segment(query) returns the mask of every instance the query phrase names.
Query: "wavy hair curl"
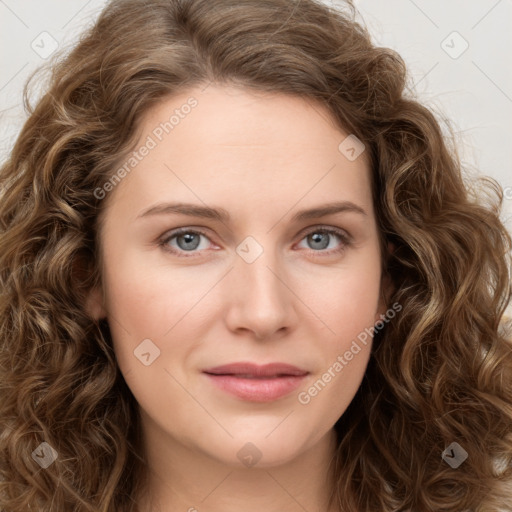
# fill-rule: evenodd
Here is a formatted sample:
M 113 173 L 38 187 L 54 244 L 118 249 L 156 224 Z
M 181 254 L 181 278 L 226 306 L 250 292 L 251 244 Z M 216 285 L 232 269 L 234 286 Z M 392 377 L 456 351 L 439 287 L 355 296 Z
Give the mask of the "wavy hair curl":
M 0 508 L 4 512 L 37 511 L 117 512 L 137 510 L 137 497 L 143 492 L 147 467 L 141 448 L 138 406 L 118 369 L 107 322 L 92 320 L 86 313 L 87 293 L 100 282 L 98 220 L 105 203 L 93 195 L 133 149 L 141 116 L 164 98 L 198 84 L 219 83 L 300 96 L 326 105 L 340 127 L 364 141 L 371 163 L 375 209 L 382 240 L 395 248 L 382 259 L 395 287 L 391 298 L 404 308 L 375 338 L 365 378 L 349 407 L 335 425 L 339 443 L 332 467 L 335 485 L 331 500 L 340 510 L 364 512 L 512 511 L 512 347 L 509 333 L 502 328 L 503 313 L 510 300 L 510 237 L 499 218 L 503 195 L 499 184 L 488 178 L 466 183 L 455 150 L 450 148 L 433 113 L 410 94 L 404 62 L 393 50 L 374 46 L 366 29 L 356 22 L 352 5 L 336 11 L 315 0 L 112 0 L 71 51 L 52 62 L 48 88 L 33 108 L 25 86 L 25 103 L 29 116 L 0 172 Z M 441 453 L 454 440 L 470 454 L 456 471 L 443 462 Z M 56 449 L 59 457 L 44 471 L 30 455 L 43 440 Z

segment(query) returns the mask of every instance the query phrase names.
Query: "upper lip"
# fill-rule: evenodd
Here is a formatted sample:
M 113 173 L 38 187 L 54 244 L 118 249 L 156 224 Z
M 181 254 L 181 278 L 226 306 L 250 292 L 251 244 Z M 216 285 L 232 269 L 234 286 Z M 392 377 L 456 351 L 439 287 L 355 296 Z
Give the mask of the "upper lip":
M 244 375 L 258 377 L 294 376 L 302 376 L 310 373 L 293 365 L 278 362 L 261 365 L 248 362 L 238 362 L 214 367 L 203 370 L 204 373 L 219 375 Z

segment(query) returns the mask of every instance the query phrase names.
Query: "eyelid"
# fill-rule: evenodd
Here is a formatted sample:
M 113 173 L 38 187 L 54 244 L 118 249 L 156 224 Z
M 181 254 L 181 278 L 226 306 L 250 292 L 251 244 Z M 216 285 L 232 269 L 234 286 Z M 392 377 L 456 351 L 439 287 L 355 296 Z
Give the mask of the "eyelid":
M 201 228 L 191 227 L 182 227 L 178 228 L 168 231 L 158 239 L 158 245 L 166 251 L 179 257 L 183 256 L 186 257 L 193 257 L 192 255 L 202 251 L 194 251 L 190 252 L 190 256 L 186 256 L 187 251 L 178 251 L 173 248 L 169 248 L 166 244 L 172 239 L 182 234 L 191 233 L 201 235 L 211 241 L 206 231 Z
M 329 225 L 322 225 L 321 224 L 317 225 L 311 226 L 299 232 L 298 236 L 302 236 L 301 239 L 311 233 L 319 231 L 320 232 L 325 232 L 334 233 L 341 237 L 347 241 L 347 243 L 352 241 L 352 236 L 344 229 L 335 226 Z
M 351 245 L 353 240 L 351 236 L 346 230 L 330 225 L 316 225 L 305 228 L 296 235 L 300 237 L 297 243 L 301 242 L 307 235 L 317 232 L 325 232 L 336 235 L 341 239 L 341 248 L 335 249 L 318 251 L 310 250 L 308 252 L 319 256 L 324 255 L 330 255 L 341 252 Z M 182 234 L 189 233 L 197 234 L 203 236 L 213 243 L 205 229 L 191 226 L 188 227 L 181 227 L 168 231 L 158 239 L 158 244 L 166 251 L 179 257 L 192 257 L 205 251 L 190 251 L 190 255 L 186 255 L 188 251 L 181 251 L 169 248 L 166 244 L 172 239 Z
M 341 254 L 348 248 L 353 245 L 353 238 L 346 230 L 330 225 L 317 225 L 306 228 L 299 233 L 300 238 L 299 243 L 307 236 L 310 234 L 319 232 L 337 236 L 340 238 L 341 242 L 340 246 L 334 249 L 317 251 L 311 249 L 306 251 L 314 258 L 319 258 L 332 256 Z

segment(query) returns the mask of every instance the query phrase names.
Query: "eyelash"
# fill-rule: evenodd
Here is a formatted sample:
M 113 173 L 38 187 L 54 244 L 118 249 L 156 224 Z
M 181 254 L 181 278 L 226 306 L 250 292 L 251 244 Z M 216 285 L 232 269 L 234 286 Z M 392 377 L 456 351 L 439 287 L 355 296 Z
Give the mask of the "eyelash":
M 308 250 L 314 254 L 320 256 L 327 255 L 331 255 L 343 252 L 348 247 L 351 245 L 351 239 L 344 231 L 332 227 L 318 226 L 310 230 L 303 235 L 300 241 L 314 233 L 320 233 L 324 234 L 335 235 L 339 237 L 341 241 L 340 247 L 326 251 L 327 250 L 321 250 L 317 251 L 313 250 Z M 208 236 L 204 231 L 197 229 L 179 228 L 160 239 L 158 244 L 163 250 L 179 257 L 183 257 L 187 258 L 194 257 L 196 253 L 202 251 L 190 251 L 177 250 L 167 245 L 171 240 L 183 234 L 189 234 L 202 235 L 210 240 Z M 191 255 L 185 255 L 188 251 Z

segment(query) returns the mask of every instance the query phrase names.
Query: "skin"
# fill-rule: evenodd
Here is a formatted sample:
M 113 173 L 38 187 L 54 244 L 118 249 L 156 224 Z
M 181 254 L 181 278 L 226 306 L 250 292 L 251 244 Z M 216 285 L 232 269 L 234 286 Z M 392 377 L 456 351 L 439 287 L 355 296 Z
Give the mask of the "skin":
M 141 510 L 230 512 L 235 511 L 325 511 L 329 488 L 327 466 L 336 446 L 333 426 L 352 400 L 362 380 L 370 353 L 370 342 L 307 404 L 300 404 L 297 393 L 308 389 L 346 352 L 357 335 L 374 324 L 386 310 L 377 230 L 370 185 L 370 171 L 365 154 L 350 162 L 337 148 L 348 134 L 338 128 L 322 105 L 296 97 L 212 84 L 194 88 L 161 102 L 142 118 L 139 147 L 154 129 L 193 95 L 199 103 L 108 195 L 100 232 L 103 284 L 91 294 L 89 309 L 94 318 L 108 317 L 119 366 L 141 409 L 143 432 L 150 471 L 150 492 L 140 500 Z M 217 389 L 201 371 L 205 368 L 238 361 L 291 363 L 310 372 L 302 386 L 288 396 L 266 403 L 247 402 Z M 184 202 L 225 208 L 232 218 L 229 222 L 171 213 L 138 217 L 144 211 L 161 202 Z M 293 223 L 295 212 L 337 201 L 349 201 L 361 207 L 366 214 L 347 211 Z M 200 246 L 188 250 L 184 237 L 174 237 L 163 245 L 158 242 L 179 227 L 201 229 L 207 236 L 198 236 Z M 264 252 L 250 264 L 235 251 L 248 235 L 255 239 Z M 133 353 L 145 338 L 161 350 L 159 357 L 146 367 Z M 347 245 L 335 234 L 325 235 L 327 248 L 308 237 L 320 226 L 339 229 L 350 236 Z M 250 468 L 236 456 L 250 442 L 256 447 L 262 458 Z M 167 246 L 181 252 L 182 257 L 165 250 Z

